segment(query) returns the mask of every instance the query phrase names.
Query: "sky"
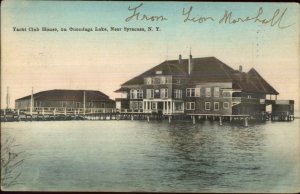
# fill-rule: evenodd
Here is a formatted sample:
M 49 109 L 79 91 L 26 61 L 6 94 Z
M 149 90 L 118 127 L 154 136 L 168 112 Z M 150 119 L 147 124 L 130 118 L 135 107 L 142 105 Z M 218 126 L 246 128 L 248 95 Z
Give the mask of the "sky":
M 84 89 L 99 90 L 107 94 L 113 99 L 120 96 L 115 92 L 121 84 L 135 76 L 168 59 L 177 59 L 180 53 L 186 59 L 191 49 L 193 57 L 203 57 L 214 56 L 236 70 L 241 64 L 246 72 L 254 67 L 280 94 L 277 99 L 294 99 L 299 111 L 299 5 L 295 3 L 224 3 L 182 2 L 137 2 L 53 1 L 4 1 L 1 5 L 1 109 L 6 106 L 6 91 L 8 86 L 10 93 L 10 107 L 14 107 L 14 100 L 30 94 L 32 86 L 35 92 L 53 89 Z M 274 22 L 280 19 L 280 26 L 285 28 L 279 28 L 277 24 L 273 25 L 250 21 L 231 24 L 219 22 L 227 10 L 233 18 L 253 18 L 261 11 L 259 19 L 269 19 L 276 15 Z M 138 28 L 159 27 L 160 31 L 133 32 L 117 31 L 110 31 L 110 27 L 121 28 Z M 202 23 L 189 21 L 183 22 L 187 15 L 182 15 L 183 9 L 188 10 L 192 7 L 189 19 L 202 17 L 211 18 Z M 136 11 L 141 13 L 139 19 L 134 18 L 126 23 L 125 19 L 134 13 L 127 8 L 133 8 L 138 6 L 143 3 Z M 167 19 L 163 21 L 146 21 L 141 19 L 144 14 L 148 16 L 162 16 Z M 109 31 L 71 31 L 71 28 L 107 28 Z M 59 29 L 58 31 L 50 32 L 41 31 L 43 27 Z M 14 31 L 14 28 L 26 28 L 26 31 Z M 35 29 L 39 27 L 39 31 L 29 31 L 30 28 Z M 65 27 L 67 31 L 60 30 Z

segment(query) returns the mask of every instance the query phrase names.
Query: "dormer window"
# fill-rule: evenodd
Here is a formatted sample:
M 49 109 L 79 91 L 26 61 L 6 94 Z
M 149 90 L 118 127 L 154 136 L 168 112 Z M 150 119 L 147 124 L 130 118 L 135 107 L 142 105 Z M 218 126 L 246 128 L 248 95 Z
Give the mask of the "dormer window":
M 155 73 L 157 74 L 155 75 L 161 75 L 162 73 L 162 71 L 161 70 L 157 70 Z

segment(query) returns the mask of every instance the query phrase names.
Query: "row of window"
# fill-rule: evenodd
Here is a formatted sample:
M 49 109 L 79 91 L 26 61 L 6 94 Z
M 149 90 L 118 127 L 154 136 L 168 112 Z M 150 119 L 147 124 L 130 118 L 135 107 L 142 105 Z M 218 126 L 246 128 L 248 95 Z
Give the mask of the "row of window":
M 210 110 L 214 109 L 212 110 L 217 111 L 220 109 L 220 102 L 215 102 L 213 103 L 213 107 L 211 107 L 211 102 L 205 102 L 205 110 Z M 186 110 L 195 110 L 195 102 L 186 102 Z M 229 107 L 229 102 L 223 102 L 223 109 L 228 109 Z
M 189 97 L 200 97 L 200 88 L 187 88 L 186 91 L 186 96 Z M 214 97 L 219 97 L 220 95 L 220 88 L 218 87 L 214 87 Z M 205 97 L 211 97 L 211 88 L 205 88 Z
M 167 77 L 147 77 L 149 78 L 145 78 L 145 84 L 148 85 L 156 85 L 163 84 L 167 84 L 171 83 L 171 78 Z
M 146 94 L 147 98 L 154 98 L 154 96 L 158 96 L 158 94 L 160 98 L 168 98 L 168 89 L 166 88 L 161 88 L 160 90 L 158 89 L 153 90 L 155 89 L 148 89 L 146 90 Z
M 168 90 L 167 88 L 166 88 L 159 89 L 147 89 L 146 92 L 146 97 L 149 98 L 159 97 L 162 98 L 168 98 Z M 141 89 L 132 89 L 134 90 L 130 90 L 130 98 L 133 99 L 142 99 L 143 97 L 143 90 Z M 200 88 L 187 88 L 186 91 L 186 96 L 189 97 L 200 97 Z M 175 89 L 174 92 L 174 98 L 181 99 L 182 97 L 182 90 L 178 89 Z M 220 95 L 220 89 L 219 87 L 215 87 L 214 90 L 214 97 L 219 97 Z M 205 88 L 205 97 L 211 97 L 211 88 Z

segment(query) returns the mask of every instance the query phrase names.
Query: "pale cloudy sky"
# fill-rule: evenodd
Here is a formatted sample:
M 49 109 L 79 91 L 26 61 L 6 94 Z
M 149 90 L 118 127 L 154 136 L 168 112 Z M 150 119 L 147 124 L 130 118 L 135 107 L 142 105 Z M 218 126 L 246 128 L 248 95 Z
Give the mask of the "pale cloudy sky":
M 280 93 L 279 99 L 295 99 L 298 106 L 299 98 L 299 5 L 288 3 L 218 3 L 146 2 L 138 9 L 142 14 L 164 16 L 166 21 L 125 21 L 125 19 L 133 13 L 127 8 L 138 6 L 141 2 L 124 2 L 44 1 L 4 1 L 1 6 L 1 107 L 5 107 L 6 86 L 10 86 L 11 106 L 15 106 L 13 101 L 18 98 L 29 95 L 33 86 L 35 92 L 51 89 L 87 89 L 100 90 L 109 95 L 113 99 L 119 95 L 113 92 L 119 88 L 120 84 L 167 59 L 177 59 L 180 53 L 186 59 L 191 46 L 193 57 L 200 57 L 214 56 L 235 69 L 241 64 L 246 72 L 253 67 Z M 262 10 L 261 19 L 271 19 L 278 8 L 279 12 L 277 20 L 286 9 L 281 19 L 281 26 L 292 25 L 287 28 L 279 29 L 277 24 L 272 27 L 268 24 L 263 25 L 252 21 L 234 24 L 218 24 L 226 10 L 232 11 L 232 18 L 256 17 L 261 6 Z M 84 27 L 88 28 L 103 27 L 107 28 L 114 27 L 149 27 L 160 27 L 161 31 L 157 32 L 70 32 L 69 27 Z M 193 6 L 191 17 L 210 17 L 214 19 L 203 23 L 184 22 L 183 8 L 187 9 Z M 42 27 L 58 28 L 59 32 L 41 32 Z M 26 32 L 15 32 L 12 27 L 27 28 Z M 39 28 L 39 32 L 30 32 L 28 27 Z M 61 28 L 68 28 L 67 32 L 60 31 Z

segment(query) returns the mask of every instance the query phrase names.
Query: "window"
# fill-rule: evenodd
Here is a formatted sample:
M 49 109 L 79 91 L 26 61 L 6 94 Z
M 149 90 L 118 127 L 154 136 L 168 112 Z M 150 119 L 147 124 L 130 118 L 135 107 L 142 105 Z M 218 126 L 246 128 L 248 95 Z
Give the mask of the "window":
M 195 95 L 196 97 L 200 97 L 200 88 L 195 88 Z
M 160 70 L 156 71 L 156 74 L 162 74 L 162 72 L 163 71 Z
M 142 99 L 143 97 L 143 90 L 141 89 L 134 89 L 130 90 L 130 98 L 133 99 Z
M 152 78 L 145 78 L 145 84 L 147 85 L 151 85 L 152 83 Z
M 182 90 L 176 89 L 174 91 L 174 98 L 176 98 L 181 99 L 182 97 Z
M 166 77 L 161 77 L 161 84 L 166 84 L 167 81 Z
M 210 102 L 205 102 L 205 110 L 210 110 Z
M 220 92 L 220 88 L 219 87 L 215 87 L 214 90 L 214 97 L 219 97 Z
M 250 95 L 248 95 L 247 98 L 250 99 L 253 97 Z
M 219 110 L 219 102 L 214 102 L 214 109 L 215 111 Z
M 207 97 L 211 97 L 211 88 L 205 88 L 205 96 Z
M 67 102 L 65 101 L 62 102 L 62 107 L 67 107 Z M 37 105 L 36 104 L 36 106 L 37 106 Z
M 167 88 L 163 88 L 159 91 L 161 92 L 160 95 L 161 98 L 168 98 L 168 89 Z
M 142 102 L 138 102 L 139 109 L 143 109 L 143 103 Z
M 147 98 L 154 98 L 154 89 L 147 89 L 146 92 Z
M 189 97 L 200 97 L 200 88 L 187 88 L 186 91 L 186 96 Z
M 223 92 L 223 97 L 231 97 L 231 96 L 230 92 Z
M 186 102 L 186 110 L 195 110 L 195 102 Z
M 161 78 L 159 77 L 154 77 L 153 80 L 153 84 L 157 85 L 161 83 Z
M 80 102 L 76 102 L 76 108 L 80 108 L 81 103 Z
M 88 107 L 93 107 L 93 102 L 89 102 L 88 105 Z
M 229 102 L 223 102 L 223 107 L 224 109 L 228 109 L 229 107 Z
M 157 105 L 156 102 L 152 102 L 152 110 L 153 110 L 157 109 Z
M 143 104 L 141 103 L 143 102 L 139 102 L 133 101 L 134 102 L 130 102 L 130 109 L 136 110 L 141 109 L 142 109 Z

